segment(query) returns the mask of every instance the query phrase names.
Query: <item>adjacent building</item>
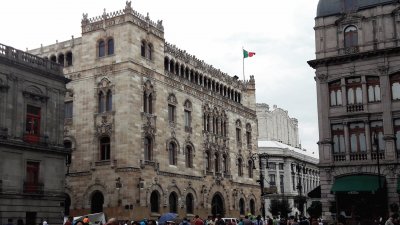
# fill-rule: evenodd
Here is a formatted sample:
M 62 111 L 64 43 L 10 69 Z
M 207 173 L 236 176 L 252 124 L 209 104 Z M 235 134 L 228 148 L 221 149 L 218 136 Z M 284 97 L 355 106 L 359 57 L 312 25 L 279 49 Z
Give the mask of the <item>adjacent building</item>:
M 373 217 L 388 216 L 390 205 L 399 203 L 399 185 L 400 113 L 400 51 L 399 42 L 400 19 L 399 2 L 389 0 L 344 0 L 338 1 L 320 0 L 318 4 L 317 13 L 315 20 L 315 37 L 316 59 L 309 61 L 309 65 L 316 70 L 316 81 L 318 104 L 319 134 L 319 146 L 321 181 L 321 199 L 323 207 L 323 216 L 327 219 L 332 219 L 331 215 L 339 214 L 344 215 L 350 220 L 359 218 L 371 220 Z
M 262 162 L 262 171 L 264 178 L 264 192 L 266 215 L 271 215 L 269 209 L 271 205 L 271 200 L 287 200 L 292 208 L 292 215 L 306 214 L 306 209 L 311 203 L 308 199 L 307 194 L 314 189 L 319 186 L 319 179 L 318 158 L 317 154 L 311 151 L 302 148 L 299 143 L 298 124 L 297 119 L 289 117 L 288 112 L 274 105 L 272 111 L 266 103 L 261 104 L 257 103 L 257 111 L 259 135 L 258 148 L 260 155 L 268 156 Z M 304 204 L 301 204 L 300 195 L 303 199 Z
M 66 162 L 68 151 L 63 147 L 64 135 L 64 98 L 66 91 L 65 84 L 67 80 L 62 74 L 62 67 L 55 63 L 5 45 L 0 44 L 0 224 L 7 224 L 10 218 L 15 225 L 19 219 L 25 225 L 36 225 L 45 220 L 50 224 L 62 224 L 62 211 L 64 211 Z
M 32 53 L 64 65 L 65 77 L 71 79 L 65 96 L 64 145 L 73 150 L 67 178 L 67 205 L 65 214 L 78 215 L 103 211 L 110 217 L 116 216 L 120 219 L 156 218 L 166 212 L 176 212 L 182 217 L 191 217 L 198 213 L 202 217 L 219 214 L 237 217 L 249 213 L 260 214 L 260 189 L 256 181 L 258 174 L 254 167 L 257 150 L 257 125 L 255 97 L 255 81 L 252 75 L 249 80 L 243 81 L 224 73 L 176 46 L 165 41 L 162 21 L 153 22 L 148 15 L 144 16 L 132 9 L 129 1 L 123 10 L 107 13 L 90 19 L 85 13 L 81 22 L 82 36 L 36 49 Z

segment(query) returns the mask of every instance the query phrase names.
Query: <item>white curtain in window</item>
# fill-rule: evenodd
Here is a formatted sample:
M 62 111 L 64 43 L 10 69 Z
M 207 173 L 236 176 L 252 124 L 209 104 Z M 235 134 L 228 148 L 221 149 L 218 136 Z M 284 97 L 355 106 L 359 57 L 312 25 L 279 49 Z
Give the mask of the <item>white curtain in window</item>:
M 362 91 L 361 87 L 357 87 L 356 90 L 356 103 L 362 103 Z
M 400 83 L 396 82 L 397 83 L 393 83 L 392 86 L 392 96 L 393 100 L 395 100 L 400 99 Z
M 355 103 L 354 100 L 354 90 L 350 88 L 349 90 L 348 88 L 348 104 L 354 104 Z

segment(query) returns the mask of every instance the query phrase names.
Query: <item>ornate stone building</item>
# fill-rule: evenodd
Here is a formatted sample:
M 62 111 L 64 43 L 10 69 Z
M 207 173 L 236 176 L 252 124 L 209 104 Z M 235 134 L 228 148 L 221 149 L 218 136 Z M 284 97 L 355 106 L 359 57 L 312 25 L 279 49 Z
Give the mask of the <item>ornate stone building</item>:
M 277 107 L 277 105 L 273 105 L 273 109 L 270 111 L 269 105 L 264 103 L 257 103 L 257 114 L 259 130 L 259 136 L 258 140 L 263 141 L 269 140 L 270 141 L 276 141 L 295 147 L 301 148 L 299 143 L 298 126 L 298 120 L 295 118 L 289 118 L 288 111 Z
M 67 80 L 62 74 L 62 67 L 55 63 L 10 47 L 0 44 L 0 224 L 7 224 L 10 218 L 15 225 L 19 219 L 26 225 L 36 225 L 45 220 L 50 224 L 62 224 L 60 212 L 64 209 L 65 190 L 66 158 L 68 152 L 63 145 L 63 131 L 64 99 L 66 89 L 65 84 Z
M 316 59 L 308 62 L 310 66 L 316 69 L 316 80 L 319 120 L 319 146 L 322 200 L 324 217 L 331 220 L 331 214 L 337 213 L 345 214 L 348 219 L 353 220 L 359 216 L 369 220 L 378 216 L 388 216 L 390 205 L 394 203 L 399 204 L 399 184 L 400 114 L 400 78 L 399 15 L 400 5 L 398 1 L 384 0 L 342 0 L 338 1 L 320 0 L 318 4 L 317 15 L 315 19 L 315 33 Z
M 255 108 L 255 81 L 252 75 L 248 81 L 242 81 L 227 74 L 165 41 L 162 21 L 155 22 L 133 10 L 129 1 L 123 10 L 109 13 L 105 12 L 101 16 L 89 19 L 87 14 L 83 14 L 81 37 L 33 50 L 31 52 L 64 65 L 64 76 L 72 80 L 67 86 L 65 129 L 65 145 L 72 147 L 72 158 L 67 179 L 67 190 L 72 215 L 103 211 L 109 216 L 117 216 L 122 219 L 156 218 L 165 212 L 177 212 L 180 216 L 192 217 L 195 213 L 203 217 L 214 214 L 219 214 L 238 217 L 247 213 L 260 214 L 260 190 L 256 180 L 258 171 L 253 171 L 254 163 L 253 156 L 257 151 L 257 122 Z
M 271 205 L 271 200 L 287 200 L 292 208 L 292 215 L 299 214 L 301 210 L 306 215 L 306 209 L 311 203 L 307 196 L 308 193 L 319 186 L 319 170 L 317 165 L 319 160 L 317 156 L 314 152 L 301 148 L 298 143 L 298 123 L 297 119 L 289 117 L 288 112 L 274 105 L 274 108 L 271 112 L 268 105 L 264 103 L 257 103 L 257 110 L 259 137 L 258 142 L 258 150 L 260 154 L 268 154 L 268 167 L 266 161 L 262 163 L 265 191 L 265 201 L 266 215 L 271 215 L 268 209 Z M 302 210 L 296 198 L 300 195 L 307 198 Z

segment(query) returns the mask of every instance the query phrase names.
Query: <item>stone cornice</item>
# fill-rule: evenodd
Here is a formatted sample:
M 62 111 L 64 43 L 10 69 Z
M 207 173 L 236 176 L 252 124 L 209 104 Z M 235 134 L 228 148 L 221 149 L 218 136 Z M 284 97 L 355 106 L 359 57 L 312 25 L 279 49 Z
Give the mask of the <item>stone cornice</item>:
M 365 59 L 379 56 L 384 55 L 388 55 L 398 53 L 400 53 L 400 47 L 394 47 L 392 48 L 388 48 L 370 51 L 362 52 L 351 54 L 336 56 L 319 59 L 311 60 L 307 62 L 309 66 L 315 69 L 320 66 L 326 66 L 340 64 L 348 62 L 350 62 L 361 59 L 365 60 Z
M 14 148 L 19 150 L 23 149 L 31 151 L 38 151 L 42 153 L 52 153 L 65 155 L 69 153 L 69 150 L 68 150 L 61 146 L 57 146 L 48 144 L 49 145 L 41 144 L 36 144 L 36 145 L 24 142 L 19 140 L 9 139 L 0 139 L 0 146 L 5 146 L 9 148 Z
M 164 176 L 173 177 L 183 178 L 191 180 L 199 180 L 199 181 L 203 180 L 203 177 L 197 176 L 187 175 L 183 174 L 173 173 L 164 171 L 160 171 L 159 170 L 158 175 Z

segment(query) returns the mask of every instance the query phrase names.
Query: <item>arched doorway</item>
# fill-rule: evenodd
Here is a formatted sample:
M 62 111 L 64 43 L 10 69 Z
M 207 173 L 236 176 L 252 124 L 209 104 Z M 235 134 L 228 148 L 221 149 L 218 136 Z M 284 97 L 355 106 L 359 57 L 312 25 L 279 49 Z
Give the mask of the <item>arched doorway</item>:
M 173 213 L 177 213 L 178 211 L 178 197 L 176 193 L 174 192 L 172 192 L 169 197 L 169 204 L 170 212 Z
M 220 217 L 224 217 L 225 211 L 224 206 L 224 202 L 221 194 L 219 193 L 215 193 L 212 199 L 211 206 L 211 212 L 213 216 L 220 215 L 222 216 Z
M 70 211 L 71 200 L 69 195 L 67 194 L 65 194 L 64 210 L 64 216 L 68 216 L 70 214 L 69 210 Z
M 91 213 L 96 213 L 103 212 L 104 197 L 102 193 L 99 191 L 95 191 L 92 193 L 91 202 Z

